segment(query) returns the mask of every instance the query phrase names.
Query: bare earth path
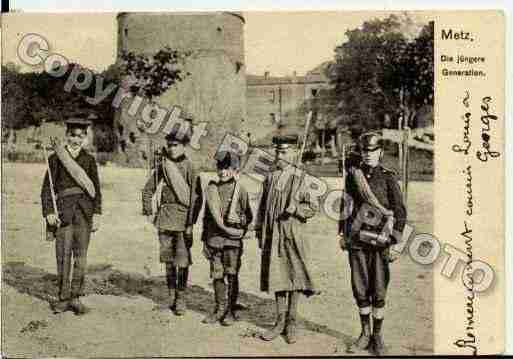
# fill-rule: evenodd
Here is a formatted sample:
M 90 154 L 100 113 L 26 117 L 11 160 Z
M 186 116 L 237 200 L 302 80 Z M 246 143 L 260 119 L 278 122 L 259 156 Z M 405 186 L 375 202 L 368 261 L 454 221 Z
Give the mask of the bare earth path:
M 246 240 L 241 275 L 241 301 L 248 309 L 241 312 L 242 320 L 230 328 L 200 324 L 203 318 L 214 306 L 207 262 L 201 255 L 201 244 L 197 239 L 193 247 L 193 262 L 187 301 L 189 309 L 185 317 L 176 317 L 171 312 L 159 310 L 166 292 L 162 266 L 158 261 L 158 244 L 154 231 L 140 214 L 140 191 L 145 179 L 144 170 L 117 168 L 100 168 L 104 197 L 103 227 L 93 236 L 88 255 L 89 270 L 84 301 L 93 311 L 79 318 L 71 313 L 53 315 L 47 303 L 56 295 L 54 244 L 42 241 L 39 195 L 44 166 L 32 164 L 3 164 L 2 309 L 2 353 L 11 357 L 46 356 L 99 357 L 209 355 L 344 355 L 347 344 L 359 334 L 359 324 L 350 286 L 347 255 L 341 253 L 335 240 L 336 224 L 324 215 L 317 216 L 306 228 L 311 238 L 311 259 L 318 285 L 323 294 L 301 302 L 300 342 L 288 346 L 282 338 L 269 343 L 255 339 L 252 335 L 273 325 L 274 307 L 270 296 L 258 290 L 260 262 L 255 239 Z M 432 346 L 432 269 L 414 263 L 406 253 L 393 267 L 385 325 L 385 338 L 391 354 L 430 354 Z M 411 184 L 409 210 L 410 223 L 420 232 L 432 232 L 432 182 Z M 248 181 L 250 193 L 259 191 L 254 182 Z M 336 181 L 329 179 L 330 186 Z

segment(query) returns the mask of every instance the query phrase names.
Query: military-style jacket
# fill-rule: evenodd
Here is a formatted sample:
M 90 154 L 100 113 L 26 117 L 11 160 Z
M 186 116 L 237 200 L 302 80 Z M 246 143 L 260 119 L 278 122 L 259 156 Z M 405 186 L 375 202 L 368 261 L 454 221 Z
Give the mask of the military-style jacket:
M 151 176 L 148 180 L 142 192 L 142 203 L 143 215 L 150 215 L 155 214 L 156 218 L 155 222 L 156 226 L 159 230 L 176 231 L 185 231 L 188 226 L 192 226 L 197 220 L 199 210 L 195 205 L 198 196 L 198 192 L 197 188 L 198 178 L 191 162 L 184 154 L 176 159 L 167 158 L 177 166 L 190 189 L 190 200 L 188 206 L 180 203 L 174 189 L 167 185 L 164 176 L 163 167 L 160 163 L 156 170 L 158 174 L 155 181 L 155 176 Z M 158 213 L 152 213 L 152 196 L 156 191 L 158 183 L 164 179 L 164 185 L 162 189 L 160 205 Z
M 359 166 L 362 170 L 372 191 L 382 206 L 393 211 L 395 220 L 394 225 L 394 230 L 400 233 L 403 231 L 406 221 L 407 215 L 401 191 L 395 173 L 379 165 L 373 168 L 360 163 L 356 164 L 353 160 L 348 166 Z M 349 239 L 352 247 L 357 248 L 365 245 L 356 238 L 350 238 L 352 224 L 364 202 L 358 190 L 354 179 L 349 170 L 346 175 L 345 193 L 353 200 L 352 210 L 349 216 L 344 220 L 339 221 L 339 233 L 343 233 L 347 239 Z M 347 211 L 351 208 L 350 201 L 341 201 L 341 213 L 343 218 L 348 214 L 343 211 Z M 373 228 L 363 224 L 361 229 L 368 229 Z M 392 244 L 397 242 L 398 238 L 392 238 Z
M 226 221 L 233 196 L 235 185 L 235 179 L 224 182 L 218 181 L 210 181 L 209 185 L 215 185 L 219 192 L 221 212 L 223 217 L 223 221 L 226 226 L 241 229 L 246 232 L 250 223 L 253 221 L 253 215 L 250 204 L 248 192 L 241 184 L 239 187 L 239 194 L 236 212 L 240 220 L 240 224 L 231 224 Z M 209 205 L 205 205 L 205 209 L 203 223 L 203 231 L 202 240 L 213 247 L 230 246 L 240 247 L 242 243 L 240 239 L 232 239 L 228 238 L 224 231 L 218 227 L 208 206 Z
M 57 207 L 62 225 L 70 224 L 76 211 L 80 209 L 87 218 L 91 219 L 94 214 L 101 214 L 101 210 L 102 198 L 96 160 L 93 156 L 83 149 L 81 149 L 78 155 L 74 160 L 83 168 L 93 183 L 95 188 L 95 198 L 91 198 L 86 191 L 82 189 L 69 173 L 59 159 L 55 153 L 48 158 L 54 190 L 57 198 Z M 41 193 L 42 213 L 44 217 L 54 212 L 49 179 L 47 170 L 43 183 Z

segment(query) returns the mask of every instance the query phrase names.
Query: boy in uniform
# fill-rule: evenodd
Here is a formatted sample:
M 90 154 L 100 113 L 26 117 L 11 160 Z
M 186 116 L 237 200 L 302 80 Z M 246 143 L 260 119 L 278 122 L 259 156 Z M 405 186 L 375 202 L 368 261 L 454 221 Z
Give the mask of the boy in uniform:
M 360 135 L 359 144 L 360 153 L 347 162 L 345 191 L 353 201 L 353 212 L 339 224 L 340 247 L 348 251 L 351 270 L 352 291 L 359 310 L 361 325 L 361 335 L 347 350 L 352 353 L 357 350 L 370 349 L 380 356 L 386 354 L 382 331 L 386 294 L 390 276 L 389 263 L 396 260 L 397 254 L 389 249 L 401 239 L 393 237 L 402 232 L 406 221 L 406 210 L 395 174 L 381 165 L 384 152 L 381 139 L 378 133 L 371 132 Z M 345 213 L 344 208 L 351 208 L 350 204 L 342 202 L 341 213 Z M 371 312 L 373 328 L 371 332 Z
M 185 154 L 185 146 L 190 142 L 192 135 L 192 123 L 183 134 L 176 128 L 166 135 L 167 147 L 163 154 L 160 162 L 147 182 L 142 192 L 142 200 L 143 214 L 149 216 L 148 220 L 157 227 L 160 250 L 160 262 L 165 263 L 166 269 L 166 279 L 169 292 L 169 299 L 168 306 L 179 316 L 185 315 L 186 305 L 185 297 L 188 279 L 189 267 L 192 263 L 190 251 L 193 243 L 193 224 L 197 221 L 198 209 L 195 205 L 197 196 L 197 192 L 195 187 L 197 178 L 192 163 Z
M 55 153 L 48 157 L 48 169 L 44 178 L 41 193 L 42 212 L 47 224 L 47 239 L 55 239 L 59 294 L 59 301 L 52 305 L 53 311 L 57 313 L 72 310 L 78 315 L 87 313 L 89 309 L 78 300 L 83 293 L 84 282 L 87 263 L 87 254 L 91 233 L 98 229 L 102 200 L 96 159 L 83 148 L 87 141 L 87 129 L 92 122 L 83 118 L 71 118 L 66 121 L 66 135 L 64 144 L 55 144 Z M 72 256 L 73 258 L 73 272 L 71 277 Z
M 238 179 L 238 172 L 240 165 L 240 156 L 231 152 L 219 152 L 216 156 L 217 165 L 218 181 L 210 181 L 205 192 L 206 203 L 205 208 L 203 232 L 202 238 L 204 255 L 210 262 L 210 273 L 213 283 L 216 304 L 213 312 L 202 321 L 207 324 L 212 324 L 220 321 L 223 326 L 231 326 L 236 319 L 235 310 L 239 287 L 238 277 L 241 265 L 241 258 L 243 250 L 243 239 L 253 218 L 248 193 L 240 183 Z

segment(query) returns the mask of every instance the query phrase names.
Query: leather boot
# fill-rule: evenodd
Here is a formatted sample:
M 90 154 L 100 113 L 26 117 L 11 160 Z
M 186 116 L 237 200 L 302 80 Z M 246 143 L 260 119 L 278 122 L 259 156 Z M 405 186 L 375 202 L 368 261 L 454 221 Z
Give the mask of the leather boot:
M 214 287 L 215 301 L 216 303 L 214 311 L 203 320 L 202 322 L 206 324 L 213 324 L 223 319 L 225 311 L 226 303 L 226 287 L 223 279 L 214 279 Z
M 260 335 L 261 339 L 267 341 L 271 341 L 283 333 L 285 326 L 287 308 L 286 297 L 286 292 L 275 292 L 276 302 L 276 309 L 277 315 L 276 322 L 273 328 Z
M 383 318 L 379 319 L 375 318 L 373 318 L 373 322 L 372 345 L 374 353 L 378 356 L 383 356 L 387 354 L 385 345 L 381 331 L 382 328 Z
M 171 263 L 166 263 L 166 276 L 167 284 L 169 292 L 169 296 L 168 300 L 167 305 L 169 309 L 174 310 L 176 305 L 176 295 L 177 277 L 176 266 L 175 266 Z
M 361 333 L 359 337 L 348 349 L 348 353 L 354 353 L 358 351 L 365 350 L 369 348 L 371 337 L 370 314 L 360 314 L 361 326 Z
M 235 283 L 235 275 L 227 275 L 228 280 L 227 303 L 225 313 L 222 319 L 221 325 L 226 326 L 230 326 L 235 323 L 234 310 L 234 299 L 237 300 L 234 297 Z
M 235 321 L 238 321 L 240 318 L 238 314 L 238 311 L 242 306 L 237 303 L 238 302 L 239 292 L 239 279 L 238 275 L 234 275 L 233 291 L 232 295 L 230 298 L 233 317 Z
M 288 292 L 288 309 L 286 325 L 285 332 L 285 339 L 288 344 L 292 344 L 297 342 L 297 332 L 296 328 L 297 322 L 297 308 L 299 296 L 299 292 L 295 291 Z
M 178 268 L 178 279 L 175 304 L 175 314 L 180 317 L 186 313 L 186 305 L 185 296 L 186 292 L 187 274 L 187 268 Z

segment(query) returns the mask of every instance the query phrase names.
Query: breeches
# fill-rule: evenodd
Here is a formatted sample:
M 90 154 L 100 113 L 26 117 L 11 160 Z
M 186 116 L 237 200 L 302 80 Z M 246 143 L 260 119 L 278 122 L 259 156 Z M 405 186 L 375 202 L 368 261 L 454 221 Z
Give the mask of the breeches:
M 190 266 L 192 262 L 190 251 L 186 244 L 184 239 L 183 232 L 167 231 L 159 231 L 160 254 L 160 262 L 165 263 L 172 263 L 178 267 L 183 268 Z
M 216 279 L 222 279 L 226 275 L 236 275 L 239 273 L 241 265 L 242 248 L 238 247 L 234 247 L 214 248 L 210 247 L 209 249 L 212 254 L 212 258 L 210 261 L 210 272 L 211 278 Z
M 371 306 L 377 308 L 381 308 L 385 306 L 386 293 L 390 278 L 389 265 L 384 260 L 382 251 L 353 249 L 349 251 L 349 259 L 351 270 L 351 278 L 353 294 L 359 308 Z

